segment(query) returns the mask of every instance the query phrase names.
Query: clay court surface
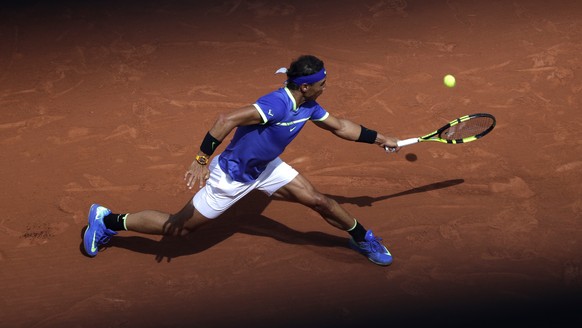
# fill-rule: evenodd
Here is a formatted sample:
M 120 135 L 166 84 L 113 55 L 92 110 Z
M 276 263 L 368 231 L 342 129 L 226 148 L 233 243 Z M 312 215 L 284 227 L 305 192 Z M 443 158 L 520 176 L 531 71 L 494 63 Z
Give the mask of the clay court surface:
M 0 326 L 9 327 L 360 327 L 375 320 L 381 327 L 414 325 L 579 327 L 582 286 L 582 114 L 582 3 L 578 1 L 423 1 L 419 0 L 305 1 L 230 0 L 226 1 L 54 1 L 49 5 L 36 0 L 0 7 L 0 144 L 2 150 L 0 236 Z M 494 132 L 479 141 L 462 145 L 424 143 L 403 148 L 398 154 L 387 154 L 375 146 L 344 141 L 310 123 L 281 157 L 307 177 L 320 191 L 335 199 L 383 239 L 395 258 L 391 267 L 377 267 L 347 247 L 348 235 L 331 227 L 309 208 L 252 194 L 221 217 L 186 239 L 174 239 L 123 232 L 92 260 L 79 251 L 89 207 L 94 201 L 121 213 L 149 209 L 173 212 L 181 208 L 195 192 L 187 189 L 182 177 L 218 112 L 238 108 L 281 86 L 285 77 L 273 73 L 307 52 L 325 60 L 329 84 L 319 102 L 332 113 L 402 139 L 429 132 L 452 119 L 468 113 L 488 112 L 499 120 Z M 457 77 L 457 87 L 445 88 L 441 78 L 449 72 Z

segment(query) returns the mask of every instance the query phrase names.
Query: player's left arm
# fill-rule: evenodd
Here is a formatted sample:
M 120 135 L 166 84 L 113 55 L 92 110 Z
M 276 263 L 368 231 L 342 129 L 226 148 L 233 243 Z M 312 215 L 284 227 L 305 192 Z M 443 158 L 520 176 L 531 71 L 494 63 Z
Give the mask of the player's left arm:
M 363 135 L 370 131 L 377 132 L 366 128 L 349 120 L 336 117 L 330 114 L 323 120 L 313 122 L 320 128 L 330 131 L 335 135 L 343 139 L 353 141 L 361 141 Z M 386 147 L 397 148 L 397 138 L 386 136 L 378 131 L 375 140 L 369 140 L 369 143 L 373 143 L 383 148 Z

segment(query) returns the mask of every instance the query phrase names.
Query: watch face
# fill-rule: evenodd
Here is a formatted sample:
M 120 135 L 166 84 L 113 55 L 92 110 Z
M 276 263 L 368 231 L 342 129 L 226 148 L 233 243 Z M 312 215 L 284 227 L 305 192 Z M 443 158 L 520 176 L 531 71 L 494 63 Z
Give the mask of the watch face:
M 206 165 L 208 161 L 208 158 L 204 156 L 197 156 L 196 159 L 198 163 L 202 165 Z

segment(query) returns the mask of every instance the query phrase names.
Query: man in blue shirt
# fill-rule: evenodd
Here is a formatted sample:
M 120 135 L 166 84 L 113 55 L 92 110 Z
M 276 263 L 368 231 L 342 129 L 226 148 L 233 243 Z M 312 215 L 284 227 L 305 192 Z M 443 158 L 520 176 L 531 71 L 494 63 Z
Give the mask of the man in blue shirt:
M 185 174 L 185 180 L 189 189 L 197 184 L 201 188 L 179 213 L 172 214 L 149 210 L 136 213 L 117 214 L 103 206 L 94 203 L 90 208 L 87 228 L 84 234 L 84 249 L 89 256 L 96 256 L 100 247 L 121 230 L 127 230 L 150 234 L 182 236 L 193 231 L 206 222 L 217 217 L 250 192 L 258 189 L 269 195 L 298 202 L 315 210 L 331 225 L 350 234 L 349 245 L 378 265 L 388 265 L 392 263 L 392 257 L 386 247 L 380 243 L 381 239 L 368 230 L 335 201 L 316 190 L 309 181 L 281 159 L 280 155 L 308 121 L 314 122 L 316 126 L 326 130 L 343 139 L 373 144 L 396 151 L 398 139 L 386 136 L 345 119 L 332 116 L 315 101 L 325 90 L 327 73 L 323 62 L 314 56 L 305 55 L 292 62 L 289 69 L 280 69 L 277 73 L 286 73 L 287 79 L 284 87 L 260 98 L 252 105 L 227 113 L 221 113 L 204 138 L 195 159 Z M 210 158 L 224 139 L 236 128 L 233 138 L 220 155 Z

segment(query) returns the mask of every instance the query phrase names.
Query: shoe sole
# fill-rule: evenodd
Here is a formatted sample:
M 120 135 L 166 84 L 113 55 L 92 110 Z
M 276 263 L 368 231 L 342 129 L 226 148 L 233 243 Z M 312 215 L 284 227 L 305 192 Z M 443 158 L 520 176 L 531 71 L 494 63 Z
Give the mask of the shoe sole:
M 387 263 L 383 263 L 377 262 L 368 257 L 368 260 L 377 265 L 382 266 L 388 266 L 392 264 L 393 260 L 391 258 L 390 261 Z

